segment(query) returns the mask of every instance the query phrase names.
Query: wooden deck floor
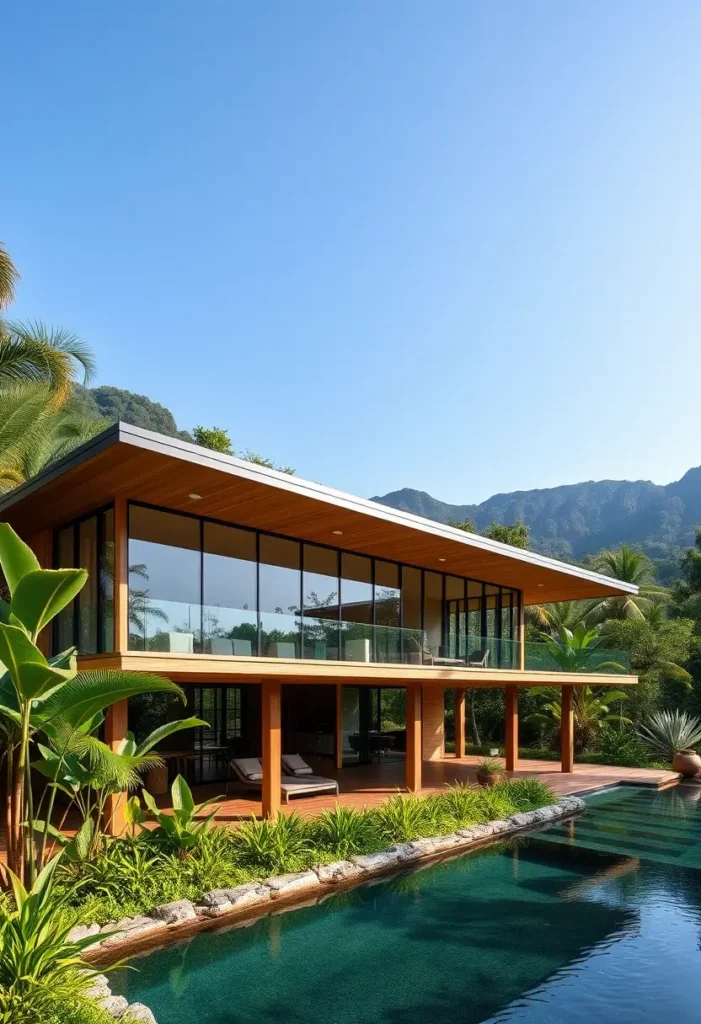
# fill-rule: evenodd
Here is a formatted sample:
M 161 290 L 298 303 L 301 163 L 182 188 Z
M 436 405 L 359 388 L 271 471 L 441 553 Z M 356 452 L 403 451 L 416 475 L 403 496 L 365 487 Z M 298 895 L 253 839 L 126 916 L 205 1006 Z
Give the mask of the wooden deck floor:
M 334 770 L 327 761 L 310 761 L 316 773 L 339 780 L 340 795 L 331 794 L 293 799 L 282 808 L 284 812 L 295 810 L 301 814 L 313 816 L 339 803 L 360 808 L 378 806 L 404 787 L 404 763 L 400 761 L 346 768 L 341 771 Z M 675 772 L 580 764 L 575 765 L 573 774 L 562 773 L 555 762 L 521 760 L 517 771 L 507 774 L 513 778 L 537 777 L 550 786 L 556 794 L 566 795 L 590 792 L 603 787 L 621 784 L 635 784 L 661 788 L 676 783 L 679 777 Z M 476 766 L 483 758 L 472 756 L 459 759 L 447 755 L 442 761 L 423 763 L 423 794 L 438 792 L 454 782 L 474 783 L 476 779 Z M 235 822 L 261 813 L 261 803 L 254 793 L 244 793 L 238 784 L 231 783 L 228 797 L 221 801 L 217 820 Z M 199 800 L 224 793 L 224 785 L 215 784 L 195 788 L 195 798 Z M 168 802 L 165 796 L 160 801 L 165 808 Z

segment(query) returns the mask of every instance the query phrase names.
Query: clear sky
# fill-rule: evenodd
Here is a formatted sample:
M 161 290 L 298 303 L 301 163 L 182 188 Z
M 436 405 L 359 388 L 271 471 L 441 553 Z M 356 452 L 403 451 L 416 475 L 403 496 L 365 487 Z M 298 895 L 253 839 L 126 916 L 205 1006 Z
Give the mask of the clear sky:
M 200 423 L 227 427 L 237 448 L 252 448 L 316 480 L 367 496 L 409 485 L 451 502 L 481 501 L 492 493 L 603 478 L 649 478 L 665 484 L 701 461 L 701 9 L 698 0 L 302 0 L 7 0 L 2 13 L 3 88 L 0 232 L 24 278 L 13 316 L 35 316 L 74 329 L 93 346 L 99 363 L 98 381 L 142 393 L 172 409 L 181 428 Z

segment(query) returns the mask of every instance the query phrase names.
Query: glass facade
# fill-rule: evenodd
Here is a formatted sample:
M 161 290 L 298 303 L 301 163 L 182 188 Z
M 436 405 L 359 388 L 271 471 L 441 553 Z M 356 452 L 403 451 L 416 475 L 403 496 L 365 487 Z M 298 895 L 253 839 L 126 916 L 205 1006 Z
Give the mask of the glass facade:
M 448 665 L 455 664 L 518 667 L 520 592 L 438 571 L 437 572 L 130 502 L 128 513 L 128 649 L 132 650 L 228 656 Z M 83 654 L 114 650 L 114 512 L 109 507 L 54 531 L 54 566 L 88 568 L 89 580 L 77 599 L 54 620 L 54 651 L 74 646 Z
M 114 527 L 113 510 L 109 507 L 59 529 L 54 534 L 54 568 L 82 567 L 88 571 L 88 580 L 76 598 L 55 619 L 53 625 L 53 648 L 56 653 L 75 646 L 82 654 L 93 654 L 114 650 L 113 609 Z
M 489 665 L 518 665 L 516 654 L 520 594 L 516 591 L 459 577 L 256 531 L 135 504 L 129 506 L 129 649 L 299 659 L 448 664 L 467 663 L 477 655 Z

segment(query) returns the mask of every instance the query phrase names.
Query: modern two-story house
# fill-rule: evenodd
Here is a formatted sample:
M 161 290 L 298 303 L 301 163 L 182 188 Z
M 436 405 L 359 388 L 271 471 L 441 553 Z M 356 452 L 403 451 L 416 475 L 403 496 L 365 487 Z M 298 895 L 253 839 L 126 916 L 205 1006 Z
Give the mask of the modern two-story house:
M 518 753 L 518 689 L 550 684 L 562 690 L 562 770 L 573 771 L 572 687 L 635 684 L 633 675 L 596 670 L 609 657 L 596 651 L 573 672 L 562 671 L 543 646 L 524 642 L 524 607 L 530 604 L 636 593 L 632 585 L 177 440 L 118 423 L 0 500 L 0 513 L 33 547 L 45 566 L 83 566 L 91 572 L 86 588 L 54 625 L 53 650 L 77 646 L 81 666 L 149 670 L 172 678 L 185 688 L 190 712 L 207 720 L 208 728 L 173 738 L 173 763 L 188 765 L 195 781 L 225 777 L 231 756 L 262 758 L 262 810 L 273 815 L 280 806 L 280 760 L 284 751 L 324 758 L 338 772 L 380 757 L 404 761 L 406 788 L 421 789 L 422 763 L 444 757 L 445 689 L 454 689 L 456 754 L 465 746 L 465 694 L 471 688 L 502 687 L 506 696 L 505 744 L 507 768 L 515 769 Z M 106 740 L 116 745 L 126 733 L 183 713 L 162 703 L 113 706 L 105 724 Z

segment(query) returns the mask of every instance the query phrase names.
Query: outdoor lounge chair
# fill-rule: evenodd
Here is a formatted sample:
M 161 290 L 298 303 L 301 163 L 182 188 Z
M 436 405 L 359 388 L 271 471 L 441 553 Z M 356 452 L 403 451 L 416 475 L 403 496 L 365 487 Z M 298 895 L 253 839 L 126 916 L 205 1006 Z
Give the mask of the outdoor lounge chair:
M 470 667 L 475 667 L 488 668 L 489 656 L 490 653 L 488 648 L 484 648 L 472 652 L 468 655 L 467 664 Z
M 333 792 L 337 794 L 339 790 L 337 781 L 329 778 L 317 777 L 312 774 L 299 777 L 283 775 L 281 779 L 281 789 L 283 802 L 287 803 L 292 796 L 312 795 L 325 792 Z M 259 759 L 255 758 L 231 759 L 230 764 L 238 780 L 249 790 L 262 790 L 262 766 Z

